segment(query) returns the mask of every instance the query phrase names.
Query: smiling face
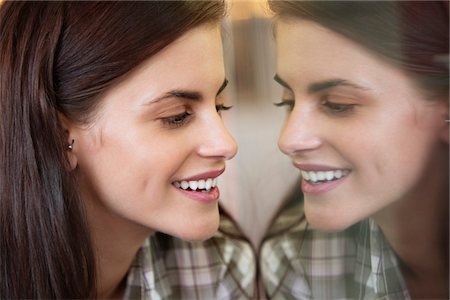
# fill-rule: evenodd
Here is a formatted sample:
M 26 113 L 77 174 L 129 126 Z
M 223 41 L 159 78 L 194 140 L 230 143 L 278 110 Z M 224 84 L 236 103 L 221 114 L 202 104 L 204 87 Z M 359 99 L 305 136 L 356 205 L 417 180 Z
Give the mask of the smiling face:
M 236 154 L 236 144 L 225 128 L 219 112 L 224 107 L 220 94 L 226 84 L 223 63 L 220 33 L 217 26 L 203 25 L 188 32 L 157 54 L 146 61 L 124 79 L 103 94 L 93 121 L 86 125 L 69 125 L 70 138 L 75 140 L 70 156 L 73 165 L 77 165 L 83 199 L 86 203 L 89 218 L 95 227 L 106 226 L 125 228 L 136 228 L 160 231 L 186 239 L 204 239 L 213 234 L 218 226 L 218 206 L 219 188 L 215 186 L 217 177 L 224 171 L 226 161 Z
M 287 105 L 290 111 L 279 140 L 279 148 L 292 158 L 294 165 L 300 169 L 303 178 L 301 184 L 305 197 L 305 209 L 306 217 L 313 227 L 325 229 L 343 229 L 369 216 L 373 216 L 387 209 L 395 202 L 405 200 L 422 194 L 418 191 L 429 189 L 440 174 L 438 170 L 447 167 L 443 162 L 448 153 L 448 130 L 442 116 L 449 111 L 445 101 L 434 101 L 427 99 L 424 95 L 404 73 L 348 39 L 309 21 L 297 20 L 287 20 L 277 23 L 278 73 L 275 79 L 286 88 L 280 106 Z

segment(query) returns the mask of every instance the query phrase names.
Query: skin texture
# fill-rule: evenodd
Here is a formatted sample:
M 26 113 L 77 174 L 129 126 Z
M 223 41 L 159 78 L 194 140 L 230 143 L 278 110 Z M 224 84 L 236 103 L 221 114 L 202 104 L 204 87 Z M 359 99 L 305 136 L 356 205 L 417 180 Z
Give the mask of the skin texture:
M 305 164 L 326 166 L 331 169 L 346 169 L 351 173 L 330 190 L 320 193 L 305 193 L 305 214 L 312 227 L 327 230 L 342 230 L 368 217 L 373 217 L 402 262 L 402 271 L 409 291 L 414 298 L 448 299 L 448 204 L 449 190 L 448 149 L 449 129 L 443 118 L 448 115 L 448 99 L 431 99 L 402 71 L 354 42 L 315 23 L 303 20 L 282 20 L 277 23 L 278 80 L 285 88 L 282 103 L 290 109 L 279 139 L 279 148 L 289 156 L 297 167 Z M 312 88 L 314 84 L 343 79 L 345 83 L 319 90 Z
M 88 217 L 93 231 L 93 240 L 98 250 L 101 290 L 114 291 L 128 269 L 138 248 L 152 231 L 159 231 L 188 240 L 199 240 L 207 238 L 216 231 L 219 223 L 218 202 L 200 202 L 187 197 L 173 186 L 174 182 L 206 172 L 220 170 L 225 167 L 225 161 L 233 157 L 237 150 L 236 144 L 225 128 L 216 106 L 223 104 L 219 91 L 225 79 L 220 32 L 217 26 L 203 25 L 189 31 L 177 40 L 134 70 L 102 96 L 101 104 L 91 123 L 81 125 L 65 121 L 69 134 L 69 141 L 76 140 L 70 155 L 71 164 L 80 179 L 80 186 L 87 208 Z M 179 96 L 165 96 L 173 91 L 194 92 L 199 94 L 198 99 L 194 100 Z

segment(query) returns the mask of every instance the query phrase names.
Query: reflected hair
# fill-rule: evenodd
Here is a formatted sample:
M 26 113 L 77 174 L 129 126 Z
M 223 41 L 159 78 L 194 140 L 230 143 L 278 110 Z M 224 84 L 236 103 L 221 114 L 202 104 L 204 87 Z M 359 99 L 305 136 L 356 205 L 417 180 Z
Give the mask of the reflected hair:
M 76 176 L 70 170 L 67 154 L 67 135 L 57 117 L 61 114 L 76 122 L 85 123 L 92 119 L 99 104 L 99 95 L 144 61 L 160 51 L 190 29 L 203 24 L 219 22 L 225 12 L 224 1 L 76 2 L 4 2 L 0 7 L 0 109 L 1 117 L 0 130 L 0 299 L 71 298 L 95 298 L 96 294 L 95 256 L 82 200 L 78 192 Z
M 270 0 L 269 5 L 276 18 L 287 19 L 293 19 L 298 18 L 315 22 L 356 42 L 404 70 L 418 82 L 420 87 L 430 95 L 448 100 L 449 80 L 449 7 L 447 1 L 294 1 L 288 0 L 282 1 Z

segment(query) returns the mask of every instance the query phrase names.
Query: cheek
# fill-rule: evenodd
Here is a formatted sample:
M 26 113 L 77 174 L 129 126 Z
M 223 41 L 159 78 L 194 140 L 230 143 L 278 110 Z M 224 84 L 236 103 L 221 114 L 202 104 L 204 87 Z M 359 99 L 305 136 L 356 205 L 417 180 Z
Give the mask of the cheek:
M 353 174 L 352 178 L 359 187 L 363 188 L 365 192 L 369 192 L 383 181 L 383 176 L 389 176 L 397 170 L 397 166 L 399 159 L 403 159 L 402 150 L 399 145 L 398 135 L 403 135 L 387 120 L 382 121 L 374 115 L 361 115 L 356 116 L 351 122 L 347 122 L 345 126 L 334 126 L 330 130 L 333 134 L 335 150 L 340 152 L 344 160 L 352 170 Z
M 436 138 L 433 133 L 427 129 L 417 125 L 411 116 L 406 116 L 398 115 L 381 123 L 373 124 L 367 128 L 366 134 L 360 145 L 362 150 L 360 152 L 362 165 L 365 166 L 364 178 L 376 191 L 380 185 L 387 191 L 391 191 L 395 193 L 404 193 L 400 189 L 409 189 L 420 180 L 427 167 L 434 150 Z
M 152 155 L 147 154 L 142 144 L 136 144 L 135 139 L 133 135 L 115 135 L 101 134 L 96 137 L 91 139 L 85 148 L 80 156 L 79 163 L 79 170 L 85 181 L 90 185 L 93 192 L 101 198 L 108 199 L 114 197 L 121 197 L 127 194 L 130 196 L 134 193 L 145 188 L 148 177 L 152 175 Z

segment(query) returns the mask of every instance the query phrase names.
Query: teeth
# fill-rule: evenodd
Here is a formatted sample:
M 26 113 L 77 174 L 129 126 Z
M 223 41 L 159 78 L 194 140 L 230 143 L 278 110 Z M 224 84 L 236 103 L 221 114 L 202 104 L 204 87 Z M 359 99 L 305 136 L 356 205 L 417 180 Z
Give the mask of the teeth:
M 198 188 L 201 189 L 205 189 L 206 184 L 205 180 L 199 180 L 198 183 Z
M 325 181 L 330 181 L 334 180 L 339 179 L 348 175 L 349 171 L 347 170 L 325 171 L 305 171 L 301 170 L 301 174 L 304 179 L 311 182 L 316 183 L 320 181 L 322 182 Z
M 186 191 L 189 187 L 189 189 L 194 191 L 199 190 L 205 190 L 209 191 L 213 187 L 217 186 L 218 180 L 217 178 L 207 178 L 209 179 L 204 179 L 196 181 L 179 181 L 173 182 L 173 184 L 176 188 L 180 188 Z
M 326 174 L 326 179 L 328 180 L 332 180 L 334 176 L 334 172 L 332 171 L 327 171 Z
M 321 171 L 317 172 L 317 179 L 320 180 L 324 180 L 326 177 L 326 173 Z
M 210 178 L 206 180 L 205 188 L 206 190 L 210 190 L 212 185 L 212 179 Z
M 302 177 L 306 180 L 309 180 L 310 178 L 309 173 L 304 171 L 301 171 L 301 173 Z
M 198 185 L 198 181 L 189 181 L 189 187 L 190 189 L 195 191 L 196 189 L 197 191 Z
M 182 181 L 181 184 L 181 188 L 185 190 L 189 187 L 189 183 L 186 181 Z

